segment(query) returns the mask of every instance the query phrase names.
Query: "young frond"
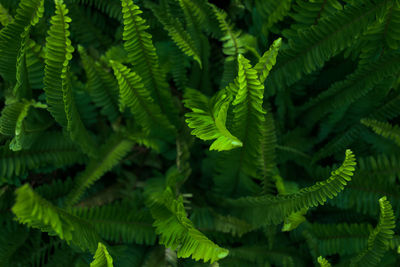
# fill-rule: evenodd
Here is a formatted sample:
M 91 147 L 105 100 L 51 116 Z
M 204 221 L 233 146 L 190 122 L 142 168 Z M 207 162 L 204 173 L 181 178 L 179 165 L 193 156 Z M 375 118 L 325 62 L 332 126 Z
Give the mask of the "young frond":
M 393 230 L 395 227 L 395 220 L 394 213 L 392 207 L 386 196 L 379 199 L 380 212 L 380 216 L 378 224 L 374 230 L 370 234 L 368 241 L 368 248 L 358 255 L 353 259 L 350 266 L 377 266 L 380 262 L 384 254 L 388 249 L 390 240 L 392 239 L 394 234 Z
M 329 267 L 333 266 L 329 263 L 330 262 L 321 256 L 319 256 L 317 260 L 320 265 L 320 267 Z
M 85 251 L 88 250 L 93 253 L 95 252 L 98 242 L 102 242 L 101 239 L 95 231 L 90 223 L 75 216 L 63 209 L 57 207 L 39 195 L 27 184 L 21 187 L 20 187 L 15 191 L 16 195 L 16 201 L 11 211 L 16 215 L 18 221 L 23 224 L 26 224 L 30 227 L 39 229 L 44 232 L 48 232 L 51 235 L 55 235 L 64 240 L 69 244 L 75 245 Z
M 193 129 L 191 133 L 199 138 L 203 140 L 215 140 L 210 147 L 210 150 L 218 150 L 216 151 L 230 150 L 242 146 L 242 142 L 230 133 L 225 126 L 227 113 L 230 104 L 233 98 L 223 90 L 219 92 L 211 99 L 194 89 L 186 88 L 183 101 L 186 108 L 192 109 L 192 112 L 186 114 L 188 126 Z
M 107 247 L 103 244 L 99 242 L 98 245 L 98 247 L 94 256 L 94 260 L 90 263 L 90 267 L 113 267 L 113 260 L 107 249 Z
M 10 21 L 0 32 L 0 74 L 6 81 L 15 81 L 16 77 L 16 61 L 23 42 L 28 35 L 31 27 L 38 23 L 39 19 L 43 16 L 44 8 L 44 0 L 25 0 L 20 2 L 14 20 Z
M 351 150 L 347 150 L 345 159 L 342 165 L 331 174 L 330 178 L 322 182 L 318 182 L 313 186 L 304 188 L 296 193 L 275 196 L 245 197 L 234 200 L 226 200 L 225 203 L 229 206 L 242 209 L 241 212 L 241 217 L 258 226 L 281 223 L 288 215 L 299 210 L 322 205 L 329 199 L 334 198 L 344 187 L 354 174 L 356 162 L 355 157 Z
M 282 38 L 277 38 L 270 47 L 268 51 L 265 52 L 258 62 L 254 67 L 254 68 L 257 72 L 260 83 L 263 84 L 268 76 L 270 71 L 276 63 L 276 59 L 278 55 L 278 53 L 282 43 Z

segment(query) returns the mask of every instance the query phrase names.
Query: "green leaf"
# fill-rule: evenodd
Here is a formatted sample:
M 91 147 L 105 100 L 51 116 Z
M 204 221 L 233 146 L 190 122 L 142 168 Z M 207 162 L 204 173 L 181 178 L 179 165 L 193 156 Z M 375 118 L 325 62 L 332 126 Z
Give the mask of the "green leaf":
M 105 245 L 99 242 L 98 245 L 98 247 L 94 256 L 94 260 L 90 263 L 90 267 L 113 267 L 113 260 L 109 253 L 108 253 L 107 249 Z

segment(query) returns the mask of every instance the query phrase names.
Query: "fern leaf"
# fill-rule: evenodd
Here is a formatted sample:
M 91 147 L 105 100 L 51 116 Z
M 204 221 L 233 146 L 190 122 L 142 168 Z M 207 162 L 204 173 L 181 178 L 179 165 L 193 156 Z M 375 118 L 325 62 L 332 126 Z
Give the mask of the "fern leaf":
M 371 119 L 363 119 L 362 118 L 361 123 L 368 127 L 370 127 L 375 133 L 392 140 L 399 146 L 400 146 L 400 129 L 398 125 L 396 125 L 392 126 L 392 125 L 386 122 L 383 122 Z
M 197 61 L 201 68 L 201 61 L 199 52 L 197 47 L 196 47 L 194 42 L 189 34 L 184 28 L 180 21 L 171 14 L 167 10 L 163 10 L 161 6 L 157 6 L 147 1 L 146 6 L 152 10 L 154 15 L 155 15 L 174 42 L 180 49 L 183 53 Z
M 140 15 L 142 12 L 137 5 L 134 4 L 132 0 L 122 0 L 122 11 L 124 19 L 124 28 L 123 37 L 125 50 L 127 51 L 129 61 L 133 66 L 136 73 L 141 77 L 145 87 L 149 91 L 151 96 L 160 107 L 163 114 L 167 114 L 168 118 L 173 122 L 175 121 L 174 115 L 176 111 L 172 101 L 172 97 L 165 79 L 165 75 L 161 70 L 159 66 L 158 59 L 155 48 L 152 42 L 152 36 L 145 31 L 148 27 L 145 20 Z
M 55 0 L 56 13 L 51 19 L 51 24 L 46 41 L 45 70 L 44 83 L 47 103 L 49 107 L 48 109 L 57 122 L 62 126 L 65 127 L 70 134 L 71 139 L 79 144 L 83 152 L 94 158 L 96 155 L 96 145 L 92 137 L 85 127 L 82 122 L 75 104 L 69 78 L 68 67 L 69 62 L 72 58 L 72 54 L 74 49 L 69 38 L 70 33 L 68 29 L 71 19 L 67 16 L 68 10 L 62 0 Z
M 98 247 L 94 256 L 94 260 L 90 263 L 90 267 L 113 267 L 113 260 L 107 249 L 105 245 L 99 242 L 98 245 Z
M 85 190 L 89 187 L 121 161 L 124 156 L 132 149 L 133 142 L 122 137 L 117 134 L 108 139 L 108 140 L 100 149 L 97 157 L 91 160 L 84 171 L 76 176 L 73 188 L 67 196 L 64 204 L 67 206 L 75 205 L 80 199 Z
M 329 199 L 334 198 L 339 192 L 343 190 L 348 181 L 350 181 L 355 169 L 356 161 L 353 153 L 349 149 L 346 152 L 346 157 L 342 165 L 337 170 L 333 171 L 330 178 L 325 181 L 316 183 L 315 185 L 302 189 L 296 193 L 278 196 L 276 197 L 269 196 L 251 197 L 245 197 L 234 200 L 227 200 L 227 202 L 236 207 L 240 207 L 243 208 L 241 217 L 245 217 L 249 221 L 258 226 L 272 224 L 277 224 L 281 222 L 290 214 L 297 211 L 315 206 L 322 205 Z
M 66 211 L 57 207 L 37 194 L 27 183 L 24 186 L 20 187 L 15 191 L 16 195 L 16 201 L 11 211 L 16 215 L 18 221 L 23 224 L 26 224 L 30 227 L 39 229 L 44 232 L 47 232 L 51 235 L 56 235 L 70 244 L 76 245 L 83 250 L 88 250 L 93 253 L 95 252 L 98 242 L 102 242 L 100 238 L 88 222 L 70 214 Z
M 183 197 L 175 198 L 171 188 L 167 187 L 166 191 L 151 195 L 148 199 L 148 205 L 155 221 L 153 225 L 156 227 L 156 233 L 160 235 L 160 243 L 173 250 L 178 249 L 177 256 L 180 258 L 186 258 L 191 257 L 196 260 L 210 261 L 212 263 L 227 256 L 229 251 L 218 246 L 211 241 L 195 228 L 192 222 L 187 217 L 183 203 Z
M 317 260 L 320 265 L 320 267 L 331 267 L 331 265 L 328 260 L 327 260 L 321 256 L 319 256 Z
M 81 218 L 91 222 L 98 233 L 105 240 L 115 242 L 120 242 L 121 240 L 126 243 L 134 243 L 138 244 L 155 245 L 156 237 L 152 223 L 152 218 L 149 212 L 138 210 L 131 204 L 126 201 L 95 207 L 88 208 L 86 207 L 78 207 L 70 210 L 71 213 Z
M 12 16 L 8 13 L 7 9 L 5 8 L 0 4 L 0 23 L 2 26 L 6 26 L 13 20 Z
M 95 62 L 86 52 L 82 46 L 78 46 L 78 50 L 82 59 L 82 63 L 86 73 L 87 77 L 87 89 L 97 107 L 101 108 L 101 114 L 107 116 L 110 122 L 114 122 L 119 115 L 118 104 L 118 84 L 114 77 L 109 73 L 101 66 L 99 62 Z
M 184 99 L 185 107 L 190 109 L 193 111 L 186 114 L 188 126 L 193 129 L 191 133 L 199 138 L 203 140 L 211 140 L 216 139 L 210 147 L 210 150 L 218 150 L 216 151 L 230 150 L 242 146 L 242 142 L 234 136 L 227 130 L 225 126 L 227 111 L 232 98 L 223 91 L 218 92 L 212 100 L 198 91 L 193 89 L 187 88 L 185 92 Z
M 170 135 L 174 136 L 175 127 L 170 124 L 168 120 L 162 112 L 159 106 L 153 100 L 146 87 L 143 85 L 141 77 L 134 72 L 133 72 L 125 66 L 117 62 L 110 61 L 119 84 L 121 104 L 130 108 L 133 115 L 134 115 L 138 122 L 147 132 L 160 135 L 163 131 L 167 131 Z
M 265 25 L 266 29 L 270 29 L 275 23 L 283 19 L 288 13 L 291 7 L 292 0 L 273 0 L 269 1 L 257 0 L 255 2 L 256 9 L 260 11 L 263 16 L 266 20 Z
M 14 20 L 7 24 L 0 32 L 0 54 L 2 55 L 0 58 L 0 73 L 5 80 L 10 81 L 15 81 L 16 73 L 16 62 L 21 45 L 24 39 L 28 36 L 30 28 L 36 24 L 42 16 L 44 11 L 44 0 L 21 0 L 14 19 Z
M 336 55 L 342 51 L 357 40 L 356 36 L 360 36 L 368 26 L 370 21 L 374 19 L 376 15 L 384 6 L 386 1 L 374 0 L 367 0 L 369 1 L 356 2 L 346 5 L 343 12 L 338 12 L 334 15 L 320 20 L 318 24 L 313 27 L 298 31 L 296 36 L 289 40 L 289 47 L 281 50 L 279 57 L 278 55 L 277 63 L 268 79 L 270 82 L 272 91 L 279 90 L 296 82 L 301 79 L 304 74 L 308 74 L 322 67 L 327 60 Z
M 79 151 L 76 146 L 67 139 L 60 133 L 54 132 L 47 133 L 42 133 L 40 139 L 33 143 L 29 149 L 16 152 L 10 150 L 7 144 L 0 148 L 0 177 L 5 178 L 9 178 L 23 174 L 27 171 L 36 169 L 44 166 L 48 167 L 50 166 L 58 168 L 76 163 L 82 163 L 84 160 L 83 156 Z M 4 182 L 1 178 L 0 180 L 0 184 Z
M 379 222 L 375 229 L 371 233 L 368 239 L 368 248 L 352 260 L 351 266 L 377 266 L 388 249 L 389 247 L 389 243 L 395 233 L 391 230 L 395 228 L 395 219 L 393 210 L 391 205 L 389 201 L 387 201 L 386 197 L 379 198 L 380 211 L 380 215 Z
M 276 59 L 277 55 L 282 43 L 282 39 L 278 37 L 273 43 L 269 49 L 269 50 L 265 52 L 258 62 L 254 67 L 254 68 L 257 72 L 260 83 L 263 84 L 268 76 L 269 73 L 273 67 L 276 63 Z

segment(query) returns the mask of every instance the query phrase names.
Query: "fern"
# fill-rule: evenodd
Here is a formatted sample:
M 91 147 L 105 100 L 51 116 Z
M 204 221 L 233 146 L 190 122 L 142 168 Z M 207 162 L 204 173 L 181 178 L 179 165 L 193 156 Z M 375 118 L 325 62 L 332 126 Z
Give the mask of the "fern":
M 317 260 L 321 267 L 331 267 L 331 263 L 330 265 L 329 261 L 322 257 L 320 255 Z
M 185 98 L 184 102 L 186 107 L 191 109 L 192 112 L 186 114 L 188 126 L 193 129 L 192 134 L 203 140 L 211 140 L 216 139 L 210 147 L 210 150 L 218 150 L 216 151 L 230 150 L 242 146 L 242 142 L 234 136 L 227 130 L 225 125 L 227 113 L 232 98 L 222 90 L 211 99 L 208 99 L 206 96 L 195 90 L 187 88 L 185 92 Z
M 122 160 L 122 159 L 131 149 L 133 144 L 131 141 L 124 138 L 118 135 L 110 137 L 107 143 L 102 146 L 99 151 L 99 155 L 94 159 L 90 161 L 86 169 L 75 178 L 75 182 L 72 190 L 67 196 L 65 201 L 65 205 L 68 206 L 76 204 L 79 200 L 86 189 L 99 179 L 104 174 L 111 169 Z
M 396 125 L 393 126 L 388 123 L 375 120 L 368 119 L 365 119 L 361 120 L 361 123 L 368 127 L 369 127 L 377 134 L 381 135 L 386 138 L 393 140 L 396 144 L 400 146 L 400 130 L 398 126 Z
M 12 208 L 13 213 L 17 216 L 18 221 L 31 227 L 41 229 L 42 231 L 47 232 L 51 235 L 55 235 L 69 243 L 77 246 L 83 250 L 88 250 L 92 252 L 96 251 L 97 243 L 102 240 L 93 229 L 90 223 L 72 215 L 66 211 L 55 206 L 51 203 L 44 199 L 34 191 L 26 184 L 16 190 L 16 202 Z
M 172 99 L 167 83 L 165 81 L 165 76 L 159 68 L 158 59 L 155 48 L 151 40 L 151 35 L 145 31 L 148 27 L 140 16 L 142 12 L 137 5 L 133 4 L 132 0 L 122 0 L 122 12 L 124 16 L 124 32 L 123 34 L 124 46 L 128 54 L 128 60 L 134 67 L 134 71 L 142 78 L 145 88 L 149 91 L 151 96 L 160 107 L 162 112 L 168 115 L 169 119 L 173 118 L 174 110 Z
M 99 242 L 98 247 L 94 256 L 94 260 L 91 262 L 90 266 L 93 267 L 113 267 L 113 260 L 108 251 L 105 245 Z
M 310 187 L 302 189 L 297 193 L 273 197 L 269 196 L 251 197 L 246 197 L 235 200 L 226 200 L 226 204 L 239 208 L 244 208 L 243 213 L 241 216 L 252 222 L 253 224 L 261 226 L 262 225 L 277 224 L 283 221 L 285 217 L 292 213 L 302 209 L 324 204 L 328 199 L 337 196 L 338 192 L 342 191 L 347 182 L 350 181 L 355 169 L 356 162 L 353 154 L 350 150 L 346 150 L 346 157 L 341 167 L 331 173 L 331 177 L 327 180 L 323 182 L 320 182 Z
M 376 266 L 380 262 L 383 255 L 388 248 L 389 241 L 393 238 L 393 232 L 392 230 L 395 226 L 395 220 L 392 207 L 385 197 L 379 199 L 380 210 L 381 212 L 378 225 L 371 233 L 368 240 L 368 248 L 351 261 L 351 266 Z
M 95 143 L 89 132 L 85 129 L 75 105 L 71 88 L 68 71 L 68 64 L 72 57 L 72 53 L 74 50 L 69 39 L 68 23 L 72 21 L 67 15 L 68 11 L 62 0 L 55 0 L 56 9 L 56 13 L 51 20 L 52 25 L 48 32 L 48 36 L 46 40 L 45 73 L 44 79 L 46 98 L 49 107 L 48 109 L 57 122 L 62 126 L 65 127 L 70 134 L 72 140 L 78 143 L 81 147 L 83 152 L 93 157 L 96 155 Z
M 28 36 L 30 28 L 36 24 L 43 15 L 44 8 L 43 5 L 43 0 L 24 0 L 26 1 L 21 1 L 17 10 L 14 20 L 7 24 L 0 32 L 0 52 L 2 56 L 0 60 L 0 73 L 4 79 L 14 81 L 16 74 L 16 62 L 21 45 L 26 37 Z

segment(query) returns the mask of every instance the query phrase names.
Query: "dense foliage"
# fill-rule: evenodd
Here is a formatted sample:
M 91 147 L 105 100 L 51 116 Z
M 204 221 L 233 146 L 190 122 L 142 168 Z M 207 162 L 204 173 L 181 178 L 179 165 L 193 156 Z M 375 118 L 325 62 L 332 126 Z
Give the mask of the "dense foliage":
M 211 266 L 400 266 L 400 237 L 397 222 L 400 210 L 400 78 L 400 0 L 236 0 L 226 1 L 184 0 L 0 0 L 0 223 L 0 266 Z

